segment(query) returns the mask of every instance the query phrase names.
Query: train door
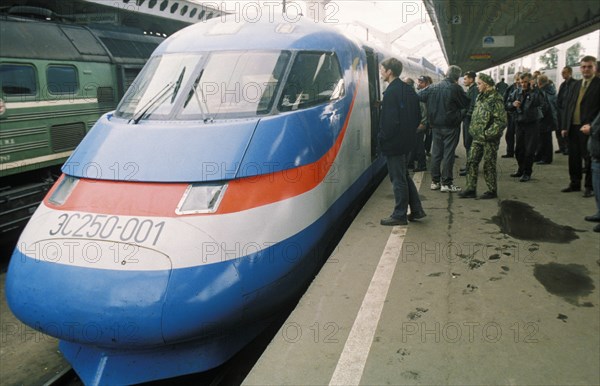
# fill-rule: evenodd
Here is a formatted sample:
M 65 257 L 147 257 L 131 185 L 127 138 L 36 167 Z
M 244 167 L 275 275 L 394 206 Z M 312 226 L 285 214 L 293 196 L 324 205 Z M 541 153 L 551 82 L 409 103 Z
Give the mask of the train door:
M 364 47 L 367 59 L 367 66 L 369 86 L 369 95 L 371 124 L 371 161 L 373 162 L 377 157 L 377 135 L 379 128 L 379 117 L 380 113 L 379 104 L 380 89 L 379 78 L 379 63 L 377 55 L 372 48 Z

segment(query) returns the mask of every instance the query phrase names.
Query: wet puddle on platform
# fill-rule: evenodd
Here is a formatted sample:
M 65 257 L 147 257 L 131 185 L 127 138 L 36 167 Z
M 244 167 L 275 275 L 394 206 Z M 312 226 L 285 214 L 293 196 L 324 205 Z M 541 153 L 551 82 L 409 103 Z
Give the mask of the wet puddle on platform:
M 592 293 L 595 287 L 592 280 L 589 275 L 589 271 L 585 266 L 577 264 L 566 264 L 550 263 L 548 264 L 536 264 L 534 268 L 534 275 L 538 281 L 542 284 L 549 293 L 561 297 L 568 302 L 574 305 L 582 307 L 592 307 L 594 306 L 591 302 L 580 303 L 578 298 L 587 296 Z
M 530 205 L 517 201 L 507 200 L 501 202 L 499 211 L 497 216 L 492 217 L 492 222 L 499 226 L 502 232 L 518 239 L 526 240 L 550 242 L 555 243 L 567 243 L 579 238 L 574 228 L 567 226 L 559 225 L 546 218 L 536 211 Z
M 518 239 L 524 240 L 555 243 L 568 243 L 579 238 L 574 228 L 557 224 L 537 212 L 530 205 L 517 201 L 507 200 L 501 202 L 498 214 L 492 218 L 492 222 L 499 226 L 502 232 Z M 546 264 L 535 264 L 533 273 L 535 278 L 540 282 L 549 293 L 562 298 L 571 304 L 581 307 L 595 307 L 591 302 L 580 302 L 580 298 L 584 298 L 592 293 L 595 288 L 588 269 L 584 266 L 579 264 L 567 264 L 550 263 Z

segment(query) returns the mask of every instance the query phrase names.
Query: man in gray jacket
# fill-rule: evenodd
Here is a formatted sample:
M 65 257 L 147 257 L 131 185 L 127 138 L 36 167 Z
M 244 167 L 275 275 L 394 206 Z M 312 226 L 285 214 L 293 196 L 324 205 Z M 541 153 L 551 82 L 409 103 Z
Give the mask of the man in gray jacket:
M 433 142 L 432 150 L 431 169 L 432 180 L 431 189 L 443 192 L 458 192 L 462 189 L 453 184 L 453 169 L 456 149 L 460 136 L 460 125 L 463 117 L 461 111 L 467 108 L 469 104 L 469 99 L 462 87 L 457 84 L 461 74 L 461 67 L 450 65 L 447 71 L 445 79 L 424 89 L 419 92 L 419 99 L 426 104 L 429 123 L 432 128 Z

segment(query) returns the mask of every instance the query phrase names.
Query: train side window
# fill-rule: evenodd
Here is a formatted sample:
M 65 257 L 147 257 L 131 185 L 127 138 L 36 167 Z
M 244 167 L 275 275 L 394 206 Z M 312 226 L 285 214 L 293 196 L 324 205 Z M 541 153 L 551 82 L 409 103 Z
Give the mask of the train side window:
M 34 67 L 30 65 L 14 64 L 0 64 L 0 85 L 5 96 L 15 96 L 36 95 L 37 91 L 36 71 Z
M 280 111 L 291 111 L 316 105 L 338 99 L 344 96 L 345 92 L 345 88 L 343 78 L 340 69 L 339 61 L 334 53 L 312 52 L 300 52 L 296 57 L 286 83 L 278 106 Z
M 64 66 L 52 65 L 47 68 L 46 74 L 48 85 L 48 90 L 50 94 L 58 95 L 71 94 L 76 94 L 79 89 L 78 77 L 76 68 L 72 66 Z

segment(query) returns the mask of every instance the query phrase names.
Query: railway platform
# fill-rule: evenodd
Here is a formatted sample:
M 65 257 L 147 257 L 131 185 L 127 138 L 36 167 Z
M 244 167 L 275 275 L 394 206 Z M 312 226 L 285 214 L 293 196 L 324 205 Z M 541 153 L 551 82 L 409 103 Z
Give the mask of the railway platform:
M 559 191 L 568 185 L 567 157 L 558 154 L 551 165 L 535 165 L 531 182 L 522 183 L 508 175 L 516 169 L 515 159 L 498 159 L 499 198 L 494 200 L 459 199 L 458 195 L 430 190 L 430 173 L 416 173 L 416 178 L 427 217 L 403 227 L 386 227 L 379 225 L 379 220 L 389 215 L 393 206 L 393 195 L 388 178 L 383 182 L 356 218 L 337 248 L 245 380 L 244 385 L 554 385 L 583 385 L 600 384 L 600 341 L 599 308 L 600 234 L 592 232 L 594 224 L 583 220 L 595 212 L 594 198 L 583 198 L 581 192 L 565 193 Z M 465 178 L 456 176 L 455 184 L 465 186 Z M 486 190 L 480 175 L 478 194 Z M 455 164 L 457 169 L 464 161 L 464 152 Z

